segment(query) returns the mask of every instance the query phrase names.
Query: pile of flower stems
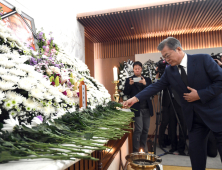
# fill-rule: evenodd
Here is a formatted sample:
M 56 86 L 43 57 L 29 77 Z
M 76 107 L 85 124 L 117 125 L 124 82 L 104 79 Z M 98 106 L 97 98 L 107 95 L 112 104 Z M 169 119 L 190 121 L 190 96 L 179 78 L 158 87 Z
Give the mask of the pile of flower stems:
M 15 127 L 13 133 L 3 132 L 0 136 L 0 163 L 22 159 L 29 159 L 48 158 L 56 160 L 64 160 L 85 159 L 98 160 L 90 155 L 95 150 L 103 150 L 107 148 L 104 145 L 108 140 L 121 138 L 125 133 L 129 133 L 129 124 L 132 122 L 133 112 L 127 112 L 115 109 L 118 104 L 112 103 L 105 107 L 99 106 L 96 109 L 92 110 L 88 108 L 80 112 L 77 111 L 72 113 L 68 113 L 58 119 L 54 119 L 54 121 L 46 122 L 35 127 L 31 128 L 24 126 L 25 125 Z

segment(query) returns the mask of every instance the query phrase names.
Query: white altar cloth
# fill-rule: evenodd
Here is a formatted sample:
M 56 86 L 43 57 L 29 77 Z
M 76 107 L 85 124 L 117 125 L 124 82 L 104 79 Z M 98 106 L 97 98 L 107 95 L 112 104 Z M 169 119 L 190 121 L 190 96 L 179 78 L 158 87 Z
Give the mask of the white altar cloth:
M 79 159 L 74 160 L 76 161 L 64 160 L 60 160 L 42 159 L 28 160 L 24 159 L 24 160 L 15 161 L 11 161 L 7 163 L 1 164 L 0 165 L 0 170 L 63 170 L 69 167 L 75 163 L 79 161 Z

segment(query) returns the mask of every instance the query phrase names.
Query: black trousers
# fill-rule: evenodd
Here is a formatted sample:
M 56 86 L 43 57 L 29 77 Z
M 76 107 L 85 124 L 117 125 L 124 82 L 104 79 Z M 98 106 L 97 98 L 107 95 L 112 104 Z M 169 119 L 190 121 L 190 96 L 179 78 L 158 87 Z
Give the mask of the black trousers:
M 216 157 L 218 153 L 217 148 L 217 144 L 216 139 L 212 131 L 210 131 L 207 143 L 207 156 L 212 157 Z
M 148 152 L 147 141 L 148 133 L 150 122 L 150 118 L 149 109 L 140 109 L 140 115 L 139 117 L 135 117 L 133 118 L 135 122 L 134 123 L 133 143 L 133 152 L 140 152 L 140 149 L 143 149 L 143 151 Z
M 197 113 L 195 111 L 193 118 L 193 122 L 191 131 L 188 133 L 189 139 L 189 150 L 192 167 L 192 170 L 205 170 L 206 166 L 207 152 L 207 143 L 208 137 L 210 130 Z M 213 132 L 217 142 L 217 146 L 221 159 L 221 163 L 222 161 L 222 132 Z

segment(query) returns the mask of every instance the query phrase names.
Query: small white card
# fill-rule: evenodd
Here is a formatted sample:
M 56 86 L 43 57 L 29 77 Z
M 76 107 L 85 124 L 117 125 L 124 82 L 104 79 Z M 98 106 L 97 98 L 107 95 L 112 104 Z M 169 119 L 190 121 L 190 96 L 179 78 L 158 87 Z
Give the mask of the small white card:
M 134 78 L 133 79 L 134 82 L 139 82 L 141 79 L 141 77 L 136 77 Z

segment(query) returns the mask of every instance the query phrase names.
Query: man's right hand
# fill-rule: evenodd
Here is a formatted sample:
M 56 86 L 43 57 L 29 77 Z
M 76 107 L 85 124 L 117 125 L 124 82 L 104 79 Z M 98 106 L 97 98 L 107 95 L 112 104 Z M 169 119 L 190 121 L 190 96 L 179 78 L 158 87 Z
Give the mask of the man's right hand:
M 129 108 L 134 104 L 138 102 L 138 99 L 135 97 L 133 97 L 129 99 L 123 103 L 123 107 L 125 108 Z
M 130 85 L 134 84 L 134 80 L 133 82 L 132 78 L 128 79 L 130 80 L 129 83 Z

